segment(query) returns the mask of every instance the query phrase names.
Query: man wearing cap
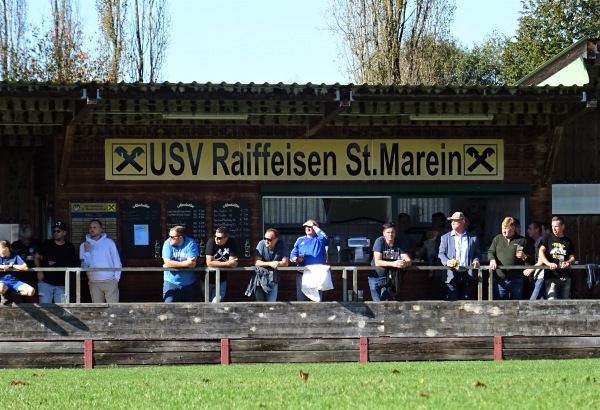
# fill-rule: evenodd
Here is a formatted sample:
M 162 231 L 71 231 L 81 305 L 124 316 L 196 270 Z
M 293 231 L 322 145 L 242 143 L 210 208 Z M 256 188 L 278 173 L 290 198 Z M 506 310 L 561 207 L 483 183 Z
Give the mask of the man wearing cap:
M 452 230 L 441 237 L 439 252 L 438 256 L 443 265 L 448 267 L 445 280 L 447 296 L 445 297 L 450 301 L 473 299 L 475 289 L 477 281 L 477 277 L 475 269 L 479 268 L 481 255 L 477 235 L 473 232 L 468 232 L 465 227 L 465 215 L 461 212 L 456 212 L 448 219 L 451 223 Z
M 61 221 L 56 221 L 52 228 L 53 239 L 49 239 L 43 242 L 34 256 L 34 263 L 36 267 L 50 268 L 67 267 L 76 267 L 80 266 L 80 262 L 78 258 L 73 244 L 65 240 L 67 232 L 67 225 Z M 65 303 L 65 272 L 61 271 L 48 271 L 46 272 L 37 272 L 39 303 Z M 70 279 L 71 287 L 74 291 L 74 282 L 75 278 L 73 274 Z M 71 296 L 75 296 L 71 291 Z
M 305 235 L 297 239 L 290 256 L 290 261 L 297 264 L 302 267 L 312 265 L 323 264 L 325 260 L 325 248 L 328 244 L 328 238 L 324 231 L 320 229 L 316 219 L 308 219 L 303 225 L 305 231 Z M 308 297 L 302 292 L 302 277 L 303 271 L 299 271 L 296 277 L 297 301 L 309 301 Z

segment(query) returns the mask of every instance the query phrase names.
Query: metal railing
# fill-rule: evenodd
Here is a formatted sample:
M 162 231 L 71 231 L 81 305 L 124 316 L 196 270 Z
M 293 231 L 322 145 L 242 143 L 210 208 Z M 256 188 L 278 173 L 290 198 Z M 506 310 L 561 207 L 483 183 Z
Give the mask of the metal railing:
M 70 303 L 70 273 L 74 273 L 76 280 L 76 294 L 75 303 L 81 303 L 81 273 L 93 271 L 111 271 L 118 270 L 122 272 L 140 272 L 189 271 L 204 272 L 204 284 L 208 283 L 210 272 L 215 272 L 216 277 L 215 282 L 219 284 L 221 271 L 254 271 L 254 267 L 219 268 L 201 267 L 190 269 L 180 269 L 156 267 L 124 267 L 119 269 L 111 268 L 66 268 L 32 268 L 28 270 L 19 272 L 65 272 L 65 303 Z M 348 276 L 351 272 L 353 296 L 357 294 L 358 288 L 358 271 L 372 271 L 377 268 L 370 266 L 362 266 L 349 265 L 345 266 L 330 266 L 331 272 L 342 271 L 343 301 L 348 301 Z M 477 281 L 478 295 L 477 300 L 482 301 L 484 293 L 484 272 L 489 270 L 489 265 L 482 265 L 477 270 Z M 412 265 L 404 271 L 424 271 L 441 270 L 446 271 L 449 267 L 441 266 L 416 266 Z M 516 265 L 514 266 L 500 266 L 504 270 L 511 269 L 520 270 L 542 268 L 529 265 Z M 493 300 L 493 280 L 488 280 L 488 300 Z M 278 271 L 292 271 L 296 272 L 303 269 L 299 267 L 288 267 L 279 267 Z M 568 269 L 577 270 L 586 270 L 586 265 L 571 265 Z M 205 285 L 204 300 L 206 304 L 209 299 L 209 287 Z M 220 300 L 220 291 L 219 286 L 215 286 L 215 299 Z M 457 268 L 461 270 L 474 269 L 466 266 Z M 487 279 L 492 279 L 494 275 L 490 273 Z

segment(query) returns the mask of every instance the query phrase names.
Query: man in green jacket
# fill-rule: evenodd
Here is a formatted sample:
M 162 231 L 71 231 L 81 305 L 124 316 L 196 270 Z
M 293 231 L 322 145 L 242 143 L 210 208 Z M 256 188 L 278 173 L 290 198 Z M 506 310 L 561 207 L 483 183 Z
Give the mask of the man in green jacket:
M 498 267 L 503 266 L 525 265 L 527 260 L 533 261 L 533 249 L 528 239 L 517 234 L 515 230 L 515 220 L 511 217 L 506 217 L 502 223 L 502 233 L 496 236 L 493 240 L 488 252 L 488 257 L 490 270 L 494 272 L 493 277 L 493 295 L 495 300 L 520 300 L 523 296 L 523 269 L 503 269 Z

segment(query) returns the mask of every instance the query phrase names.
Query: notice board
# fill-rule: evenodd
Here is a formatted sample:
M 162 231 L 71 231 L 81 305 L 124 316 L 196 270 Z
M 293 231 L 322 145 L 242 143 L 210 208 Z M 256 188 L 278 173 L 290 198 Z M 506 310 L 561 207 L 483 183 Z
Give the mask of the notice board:
M 162 249 L 161 222 L 161 207 L 160 202 L 150 201 L 123 201 L 121 208 L 121 218 L 122 222 L 121 231 L 121 248 L 120 250 L 122 258 L 138 258 L 142 259 L 149 258 L 160 257 L 160 251 L 158 257 L 156 254 L 158 244 L 158 249 Z
M 186 230 L 187 236 L 194 239 L 199 247 L 207 242 L 205 201 L 169 201 L 167 204 L 166 215 L 167 229 L 177 226 L 183 226 Z
M 89 224 L 90 220 L 95 219 L 101 221 L 104 231 L 108 237 L 112 239 L 116 242 L 118 237 L 117 220 L 118 215 L 117 210 L 117 202 L 72 202 L 69 204 L 70 208 L 70 236 L 70 240 L 76 248 L 77 255 L 79 252 L 79 246 L 84 240 L 89 231 Z
M 213 220 L 213 231 L 221 226 L 225 226 L 229 229 L 231 237 L 235 239 L 236 243 L 239 247 L 238 252 L 245 257 L 250 257 L 251 248 L 252 248 L 250 241 L 251 236 L 250 225 L 250 206 L 248 201 L 217 201 L 212 202 Z

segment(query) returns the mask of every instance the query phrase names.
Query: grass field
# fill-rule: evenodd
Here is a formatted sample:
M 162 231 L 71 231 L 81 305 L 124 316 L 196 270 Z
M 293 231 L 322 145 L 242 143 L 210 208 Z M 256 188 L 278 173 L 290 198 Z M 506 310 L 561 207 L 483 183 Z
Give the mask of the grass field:
M 256 365 L 154 367 L 86 369 L 0 369 L 0 402 L 3 409 L 279 409 L 552 409 L 600 409 L 600 360 L 591 360 L 469 362 L 422 362 Z M 305 381 L 300 375 L 300 370 L 309 374 Z

